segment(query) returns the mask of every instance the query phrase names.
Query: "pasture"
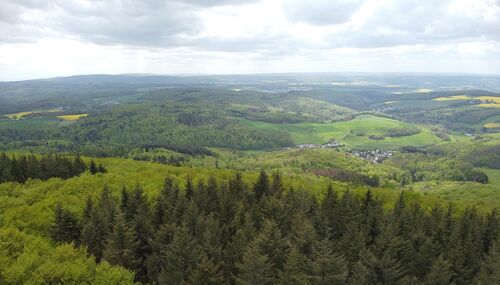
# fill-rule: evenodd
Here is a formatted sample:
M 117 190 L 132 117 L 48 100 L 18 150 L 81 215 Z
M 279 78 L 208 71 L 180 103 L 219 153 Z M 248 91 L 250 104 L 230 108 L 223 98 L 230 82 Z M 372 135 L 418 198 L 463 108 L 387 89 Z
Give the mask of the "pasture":
M 258 129 L 273 130 L 285 130 L 290 134 L 296 144 L 302 144 L 306 143 L 317 144 L 322 144 L 334 139 L 338 139 L 348 147 L 365 149 L 376 148 L 381 148 L 392 149 L 407 145 L 414 145 L 418 146 L 441 142 L 442 140 L 433 134 L 428 128 L 419 126 L 421 132 L 413 135 L 397 137 L 388 137 L 376 140 L 368 137 L 371 136 L 380 136 L 392 129 L 401 128 L 413 128 L 417 125 L 406 123 L 393 119 L 369 115 L 362 115 L 350 120 L 331 123 L 311 123 L 289 124 L 273 124 L 259 121 L 241 120 L 244 124 Z
M 80 118 L 88 116 L 88 114 L 74 114 L 70 115 L 61 115 L 56 117 L 59 118 L 65 121 L 75 121 L 80 119 Z
M 441 102 L 444 101 L 467 100 L 479 100 L 489 102 L 487 103 L 482 103 L 476 105 L 480 107 L 491 108 L 499 108 L 500 106 L 500 97 L 490 96 L 475 96 L 459 95 L 455 95 L 457 96 L 440 97 L 432 99 L 432 100 Z
M 50 109 L 48 110 L 42 110 L 24 111 L 16 113 L 9 114 L 5 114 L 4 117 L 6 117 L 12 120 L 18 120 L 23 119 L 28 116 L 33 115 L 48 113 L 55 113 L 63 111 L 60 109 Z

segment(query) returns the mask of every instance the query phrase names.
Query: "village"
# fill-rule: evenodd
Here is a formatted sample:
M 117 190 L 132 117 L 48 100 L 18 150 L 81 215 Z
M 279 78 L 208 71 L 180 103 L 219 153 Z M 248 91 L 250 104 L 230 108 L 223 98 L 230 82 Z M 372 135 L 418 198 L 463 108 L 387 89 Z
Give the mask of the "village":
M 353 152 L 354 155 L 361 158 L 366 161 L 369 161 L 373 163 L 381 163 L 385 160 L 389 158 L 393 155 L 394 151 L 387 151 L 379 149 L 375 149 L 377 150 L 363 151 L 357 151 Z
M 355 156 L 367 161 L 378 164 L 389 158 L 393 155 L 394 151 L 389 151 L 378 149 L 373 150 L 363 151 L 352 151 L 351 153 Z M 325 144 L 300 144 L 295 147 L 301 149 L 318 149 L 337 148 L 345 146 L 337 139 L 333 139 Z
M 305 144 L 300 144 L 296 146 L 296 148 L 301 149 L 314 149 L 323 148 L 321 149 L 330 148 L 335 148 L 345 146 L 338 141 L 339 140 L 334 139 L 324 144 L 309 144 L 311 143 Z

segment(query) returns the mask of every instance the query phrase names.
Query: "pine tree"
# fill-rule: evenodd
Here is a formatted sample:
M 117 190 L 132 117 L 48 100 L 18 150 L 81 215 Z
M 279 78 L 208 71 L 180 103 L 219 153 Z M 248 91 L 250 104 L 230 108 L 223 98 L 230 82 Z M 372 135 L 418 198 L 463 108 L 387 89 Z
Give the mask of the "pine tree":
M 281 174 L 277 171 L 273 174 L 272 179 L 272 181 L 270 189 L 270 194 L 273 195 L 280 195 L 284 192 L 284 188 L 285 190 L 281 176 Z
M 176 225 L 172 224 L 162 224 L 158 230 L 156 231 L 152 241 L 151 242 L 152 253 L 146 258 L 144 265 L 146 268 L 148 280 L 156 283 L 160 283 L 160 279 L 161 271 L 166 267 L 165 260 L 165 256 L 168 252 L 168 247 L 173 240 L 175 233 L 177 229 Z
M 479 272 L 474 281 L 474 284 L 481 285 L 496 284 L 500 284 L 500 252 L 496 249 L 499 248 L 495 245 L 491 245 L 489 253 L 485 257 L 483 261 Z
M 284 270 L 279 274 L 278 284 L 291 285 L 298 284 L 296 285 L 306 284 L 310 284 L 311 275 L 310 277 L 311 269 L 310 262 L 297 248 L 292 248 L 287 258 L 284 266 Z
M 254 242 L 255 246 L 259 249 L 261 253 L 267 256 L 273 267 L 274 272 L 274 276 L 278 276 L 278 271 L 283 269 L 284 264 L 288 253 L 288 243 L 286 238 L 282 236 L 281 232 L 277 225 L 274 221 L 270 220 L 266 220 L 263 225 L 259 235 L 255 238 Z
M 107 229 L 107 225 L 104 221 L 102 216 L 100 216 L 98 211 L 95 208 L 90 211 L 88 218 L 83 225 L 81 235 L 81 243 L 87 248 L 88 252 L 95 256 L 97 261 L 100 261 L 104 250 L 108 233 Z
M 388 252 L 383 253 L 382 257 L 378 258 L 368 252 L 367 251 L 366 258 L 368 261 L 371 274 L 370 279 L 370 283 L 379 284 L 399 284 L 401 279 L 404 275 L 402 267 L 399 261 Z
M 185 193 L 187 199 L 190 200 L 191 200 L 194 194 L 194 189 L 193 182 L 191 178 L 192 177 L 188 177 L 186 182 L 186 186 Z
M 450 284 L 453 276 L 452 268 L 450 262 L 443 258 L 443 256 L 439 256 L 433 263 L 431 268 L 429 272 L 425 277 L 424 284 L 429 285 L 446 285 Z
M 80 155 L 78 155 L 74 158 L 73 162 L 72 171 L 72 176 L 78 175 L 86 170 L 87 167 L 83 160 L 81 159 Z
M 130 199 L 130 194 L 126 188 L 127 187 L 123 186 L 120 193 L 120 209 L 122 212 L 123 213 L 128 212 L 128 210 Z
M 259 200 L 265 195 L 269 193 L 269 189 L 270 189 L 268 176 L 266 172 L 262 169 L 258 178 L 257 182 L 254 184 L 253 189 L 254 194 L 257 199 L 258 200 Z
M 162 224 L 175 222 L 175 207 L 179 198 L 179 190 L 173 178 L 169 176 L 165 179 L 163 187 L 160 192 L 156 198 L 156 200 L 153 211 L 153 224 L 155 228 L 159 228 Z
M 140 209 L 144 210 L 144 214 L 149 215 L 148 210 L 149 212 L 149 207 L 148 202 L 143 189 L 140 185 L 136 185 L 133 190 L 131 194 L 127 194 L 126 189 L 122 194 L 122 209 L 124 214 L 127 221 L 132 221 L 138 213 Z
M 103 163 L 99 163 L 97 167 L 97 171 L 100 173 L 107 173 L 107 169 L 101 164 Z
M 116 211 L 116 206 L 115 202 L 111 196 L 111 190 L 106 185 L 102 191 L 100 197 L 95 206 L 93 204 L 91 211 L 87 210 L 89 218 L 87 222 L 83 225 L 81 239 L 83 244 L 87 247 L 88 251 L 94 255 L 98 261 L 102 258 L 103 252 L 106 245 L 107 238 L 111 231 L 113 230 L 114 218 Z
M 176 230 L 172 243 L 167 246 L 165 254 L 164 253 L 165 266 L 160 274 L 159 281 L 160 284 L 180 284 L 188 281 L 188 279 L 196 268 L 199 261 L 202 257 L 202 252 L 196 241 L 189 233 L 185 227 L 181 227 Z
M 112 232 L 110 234 L 107 239 L 103 255 L 105 260 L 112 264 L 120 265 L 132 270 L 136 270 L 139 263 L 135 255 L 137 251 L 137 246 L 138 244 L 135 238 L 133 229 L 128 225 L 123 214 L 121 212 L 116 215 Z
M 52 237 L 54 241 L 63 243 L 66 242 L 79 242 L 80 236 L 80 228 L 76 216 L 68 210 L 63 208 L 60 203 L 57 203 L 54 212 L 55 218 L 55 222 L 52 229 Z
M 239 200 L 243 198 L 245 193 L 246 193 L 246 189 L 241 172 L 237 172 L 234 177 L 234 178 L 230 180 L 229 185 L 230 190 L 233 195 L 235 199 Z
M 88 196 L 86 202 L 85 207 L 83 213 L 83 223 L 84 225 L 89 222 L 92 212 L 94 208 L 93 201 L 91 196 Z
M 213 261 L 209 259 L 204 255 L 201 261 L 193 272 L 189 278 L 190 285 L 191 284 L 217 285 L 223 283 L 223 279 L 219 268 Z
M 345 284 L 346 280 L 347 272 L 347 268 L 345 260 L 342 256 L 337 254 L 333 253 L 333 245 L 328 239 L 324 239 L 317 243 L 314 249 L 313 262 L 313 269 L 312 284 L 320 284 L 324 285 L 329 284 Z
M 205 203 L 205 207 L 200 209 L 203 211 L 207 214 L 209 213 L 218 212 L 219 210 L 219 204 L 218 187 L 217 182 L 214 177 L 210 177 L 206 186 L 204 189 L 206 193 L 205 197 L 206 199 Z
M 89 172 L 93 175 L 94 175 L 99 172 L 98 169 L 98 168 L 95 162 L 93 161 L 95 160 L 91 160 L 90 164 L 89 165 Z
M 247 246 L 249 242 L 247 237 L 242 229 L 238 229 L 231 239 L 226 248 L 222 251 L 223 257 L 222 272 L 224 276 L 224 279 L 229 281 L 229 283 L 234 284 L 235 282 L 235 278 L 238 274 L 238 269 L 237 264 L 242 263 L 244 251 L 243 251 Z
M 483 250 L 485 253 L 489 252 L 490 248 L 498 238 L 500 233 L 500 222 L 498 218 L 498 214 L 497 209 L 493 209 L 492 212 L 487 215 L 486 220 L 486 221 L 482 235 Z
M 136 214 L 130 223 L 134 233 L 137 243 L 136 250 L 134 254 L 139 263 L 139 268 L 136 273 L 137 279 L 144 282 L 147 277 L 147 273 L 145 263 L 146 259 L 152 252 L 151 244 L 150 243 L 153 238 L 153 227 L 151 221 L 150 214 L 150 210 L 146 204 L 142 204 L 139 208 Z
M 328 234 L 332 235 L 332 231 L 335 226 L 336 220 L 335 216 L 337 215 L 338 205 L 338 195 L 334 190 L 332 184 L 329 184 L 324 197 L 321 204 L 321 214 L 320 221 L 325 228 L 320 230 L 324 235 Z
M 268 259 L 266 255 L 262 255 L 259 250 L 254 245 L 250 245 L 245 252 L 243 256 L 243 261 L 237 265 L 239 272 L 238 276 L 236 278 L 236 284 L 241 285 L 269 285 L 274 283 L 273 273 L 271 264 Z
M 368 269 L 361 261 L 356 261 L 351 267 L 350 272 L 347 279 L 347 283 L 345 284 L 356 285 L 361 285 L 370 284 L 368 280 L 369 280 L 369 275 L 370 273 Z
M 315 242 L 318 238 L 316 231 L 312 222 L 303 214 L 297 214 L 293 216 L 293 221 L 290 234 L 289 235 L 291 244 L 301 253 L 307 256 L 311 256 L 313 252 L 313 247 Z

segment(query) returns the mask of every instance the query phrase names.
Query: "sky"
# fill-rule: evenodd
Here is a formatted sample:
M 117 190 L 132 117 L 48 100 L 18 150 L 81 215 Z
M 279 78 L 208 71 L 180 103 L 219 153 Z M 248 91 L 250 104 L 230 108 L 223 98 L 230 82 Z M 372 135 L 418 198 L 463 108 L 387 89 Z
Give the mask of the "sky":
M 155 73 L 160 74 L 227 74 L 305 72 L 415 72 L 500 74 L 500 0 L 233 0 L 51 0 L 0 0 L 0 81 L 19 80 L 81 74 Z

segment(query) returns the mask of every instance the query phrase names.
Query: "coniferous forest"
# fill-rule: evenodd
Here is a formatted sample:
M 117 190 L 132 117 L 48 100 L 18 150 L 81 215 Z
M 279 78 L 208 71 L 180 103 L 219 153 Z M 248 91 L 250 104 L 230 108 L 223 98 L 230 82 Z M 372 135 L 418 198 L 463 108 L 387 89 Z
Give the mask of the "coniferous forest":
M 123 267 L 132 271 L 136 282 L 147 284 L 500 284 L 499 217 L 495 210 L 485 213 L 471 208 L 459 213 L 451 206 L 436 206 L 427 212 L 417 203 L 407 201 L 404 191 L 389 209 L 384 208 L 380 200 L 369 190 L 360 196 L 350 191 L 339 191 L 330 184 L 320 200 L 308 191 L 287 189 L 279 172 L 267 173 L 262 170 L 257 180 L 250 184 L 245 182 L 239 173 L 228 180 L 210 179 L 193 181 L 190 177 L 181 185 L 168 176 L 157 196 L 149 198 L 140 185 L 121 189 L 119 197 L 113 195 L 108 186 L 104 187 L 97 199 L 88 198 L 80 216 L 59 204 L 55 207 L 51 237 L 57 244 L 71 243 L 87 250 L 97 261 Z
M 0 156 L 0 183 L 12 181 L 23 183 L 28 179 L 37 179 L 46 180 L 53 177 L 58 177 L 64 179 L 79 175 L 87 169 L 87 166 L 79 156 L 71 158 L 61 155 L 48 155 L 38 158 L 34 155 L 14 157 L 10 157 L 3 152 Z M 90 167 L 95 168 L 98 172 L 98 168 L 92 160 Z
M 0 0 L 0 285 L 500 285 L 500 0 L 336 0 Z

